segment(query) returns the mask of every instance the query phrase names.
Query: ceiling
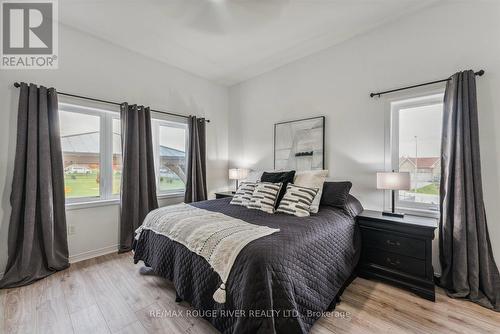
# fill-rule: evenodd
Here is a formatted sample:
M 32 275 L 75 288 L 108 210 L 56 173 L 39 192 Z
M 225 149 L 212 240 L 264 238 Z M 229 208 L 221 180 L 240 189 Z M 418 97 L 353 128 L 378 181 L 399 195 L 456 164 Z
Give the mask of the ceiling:
M 437 0 L 151 0 L 67 0 L 59 2 L 60 19 L 62 23 L 115 44 L 221 84 L 232 85 L 339 43 L 356 35 L 370 30 L 382 24 L 411 13 L 431 4 Z

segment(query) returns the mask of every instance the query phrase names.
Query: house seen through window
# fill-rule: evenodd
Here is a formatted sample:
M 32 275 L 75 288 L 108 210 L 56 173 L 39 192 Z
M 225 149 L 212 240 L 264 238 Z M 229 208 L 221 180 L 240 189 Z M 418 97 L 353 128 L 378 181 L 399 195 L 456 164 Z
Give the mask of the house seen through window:
M 392 104 L 392 165 L 393 169 L 410 173 L 411 183 L 411 189 L 399 191 L 397 202 L 398 208 L 404 208 L 431 211 L 439 211 L 439 199 L 441 168 L 440 160 L 441 152 L 441 141 L 443 106 L 443 94 L 437 94 L 420 98 L 396 102 Z

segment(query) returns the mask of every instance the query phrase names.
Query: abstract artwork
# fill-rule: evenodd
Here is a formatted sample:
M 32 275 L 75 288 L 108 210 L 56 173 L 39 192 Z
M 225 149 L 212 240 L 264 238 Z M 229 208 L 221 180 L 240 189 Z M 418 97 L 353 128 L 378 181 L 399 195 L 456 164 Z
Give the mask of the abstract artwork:
M 320 170 L 325 168 L 324 160 L 325 116 L 310 118 L 300 120 L 276 123 L 274 129 L 274 170 L 294 170 L 298 171 L 305 170 Z

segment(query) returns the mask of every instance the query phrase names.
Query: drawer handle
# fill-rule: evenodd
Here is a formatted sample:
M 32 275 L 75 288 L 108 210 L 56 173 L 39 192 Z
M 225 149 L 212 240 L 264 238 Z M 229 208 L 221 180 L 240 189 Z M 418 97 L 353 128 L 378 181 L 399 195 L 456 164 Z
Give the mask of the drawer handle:
M 390 264 L 395 266 L 400 264 L 400 261 L 398 260 L 395 261 L 391 260 L 388 256 L 386 259 L 386 262 Z
M 386 239 L 386 243 L 391 246 L 400 246 L 400 242 L 398 241 L 395 242 L 388 239 L 387 241 Z

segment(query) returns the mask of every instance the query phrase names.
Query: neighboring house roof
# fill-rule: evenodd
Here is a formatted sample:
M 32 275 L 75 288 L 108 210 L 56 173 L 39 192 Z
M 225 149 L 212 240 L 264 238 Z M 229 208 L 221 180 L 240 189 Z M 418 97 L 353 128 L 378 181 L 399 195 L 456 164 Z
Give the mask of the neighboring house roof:
M 412 157 L 404 157 L 400 159 L 400 167 L 403 163 L 407 162 L 411 163 L 414 166 L 418 166 L 418 168 L 427 169 L 432 169 L 436 167 L 440 162 L 440 157 L 426 157 L 416 158 L 416 159 Z
M 73 135 L 62 136 L 61 139 L 62 151 L 68 153 L 83 153 L 98 154 L 99 150 L 99 132 L 91 132 Z M 165 146 L 160 146 L 160 157 L 184 157 L 185 152 Z M 113 154 L 120 154 L 121 140 L 121 136 L 117 133 L 113 133 Z
M 169 147 L 163 146 L 160 145 L 160 157 L 184 157 L 186 152 L 175 149 Z
M 62 136 L 61 139 L 62 151 L 64 152 L 93 153 L 97 154 L 100 150 L 99 149 L 99 132 L 88 132 L 90 133 L 85 133 L 74 135 Z

